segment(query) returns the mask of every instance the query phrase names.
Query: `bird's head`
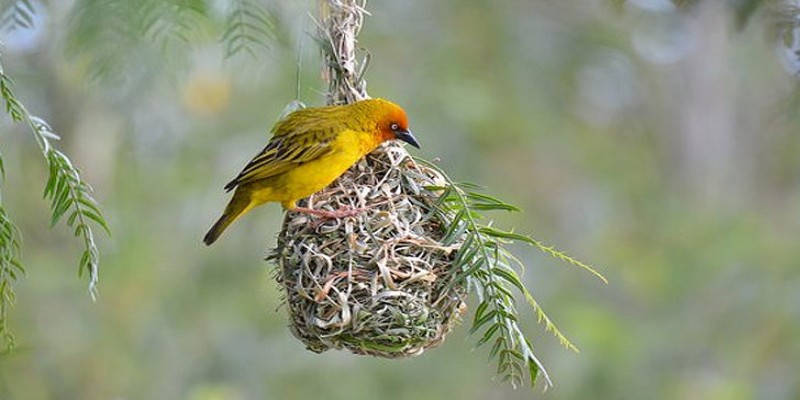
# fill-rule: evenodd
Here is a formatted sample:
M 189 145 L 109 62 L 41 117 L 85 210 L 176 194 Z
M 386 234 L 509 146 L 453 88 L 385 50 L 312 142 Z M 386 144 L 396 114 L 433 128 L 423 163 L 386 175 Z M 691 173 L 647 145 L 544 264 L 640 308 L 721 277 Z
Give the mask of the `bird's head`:
M 400 140 L 420 149 L 420 145 L 408 127 L 408 121 L 406 113 L 400 106 L 386 100 L 380 99 L 364 100 L 367 102 L 372 102 L 375 109 L 375 114 L 377 118 L 377 128 L 380 135 L 383 140 Z

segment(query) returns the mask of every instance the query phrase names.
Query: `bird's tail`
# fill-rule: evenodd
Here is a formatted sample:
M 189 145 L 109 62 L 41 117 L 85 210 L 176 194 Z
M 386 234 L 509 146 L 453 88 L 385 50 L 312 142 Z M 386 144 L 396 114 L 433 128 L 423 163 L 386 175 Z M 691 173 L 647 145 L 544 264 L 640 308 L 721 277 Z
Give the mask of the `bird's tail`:
M 235 193 L 233 198 L 227 206 L 221 217 L 219 218 L 206 234 L 203 239 L 203 241 L 206 245 L 210 245 L 215 242 L 228 226 L 238 219 L 243 214 L 251 209 L 252 205 L 248 199 L 244 199 L 239 193 Z
M 228 226 L 233 222 L 233 218 L 232 218 L 227 214 L 223 214 L 216 222 L 206 234 L 203 239 L 203 241 L 206 245 L 210 245 L 214 243 Z

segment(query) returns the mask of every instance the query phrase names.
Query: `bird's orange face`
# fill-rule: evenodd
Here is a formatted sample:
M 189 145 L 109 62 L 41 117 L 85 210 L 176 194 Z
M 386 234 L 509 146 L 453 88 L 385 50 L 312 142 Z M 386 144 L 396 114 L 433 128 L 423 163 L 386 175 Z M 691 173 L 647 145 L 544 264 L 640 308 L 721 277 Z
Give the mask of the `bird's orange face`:
M 407 116 L 404 110 L 398 106 L 387 102 L 384 113 L 379 123 L 379 128 L 383 140 L 401 140 L 415 147 L 420 148 L 419 144 L 409 129 Z

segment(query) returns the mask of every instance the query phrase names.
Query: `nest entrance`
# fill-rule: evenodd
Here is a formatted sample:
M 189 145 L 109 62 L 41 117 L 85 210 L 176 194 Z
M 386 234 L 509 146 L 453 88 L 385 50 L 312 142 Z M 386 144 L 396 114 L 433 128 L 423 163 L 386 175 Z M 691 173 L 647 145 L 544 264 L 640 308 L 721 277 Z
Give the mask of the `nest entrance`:
M 270 257 L 277 263 L 276 279 L 285 291 L 285 300 L 290 316 L 292 333 L 314 352 L 345 348 L 355 353 L 394 358 L 415 355 L 440 344 L 465 310 L 466 287 L 451 284 L 454 273 L 451 267 L 457 248 L 440 244 L 446 227 L 433 206 L 439 194 L 425 188 L 429 186 L 442 186 L 445 181 L 436 171 L 415 163 L 403 148 L 395 144 L 386 144 L 357 164 L 326 189 L 301 202 L 301 206 L 333 211 L 345 207 L 366 209 L 355 217 L 332 220 L 296 213 L 287 213 L 274 252 Z

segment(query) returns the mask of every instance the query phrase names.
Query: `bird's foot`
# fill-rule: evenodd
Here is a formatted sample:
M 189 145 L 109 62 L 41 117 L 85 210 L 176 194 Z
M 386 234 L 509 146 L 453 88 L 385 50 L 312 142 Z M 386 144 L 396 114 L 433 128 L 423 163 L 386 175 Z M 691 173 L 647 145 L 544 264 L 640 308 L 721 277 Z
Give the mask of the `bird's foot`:
M 309 208 L 301 207 L 294 207 L 291 211 L 309 214 L 312 215 L 328 219 L 338 219 L 352 217 L 360 214 L 368 210 L 365 208 L 353 208 L 345 206 L 333 211 L 317 210 Z

